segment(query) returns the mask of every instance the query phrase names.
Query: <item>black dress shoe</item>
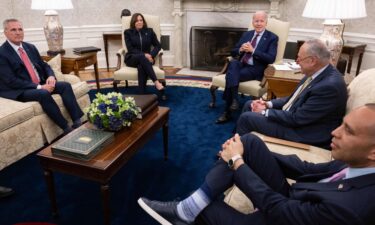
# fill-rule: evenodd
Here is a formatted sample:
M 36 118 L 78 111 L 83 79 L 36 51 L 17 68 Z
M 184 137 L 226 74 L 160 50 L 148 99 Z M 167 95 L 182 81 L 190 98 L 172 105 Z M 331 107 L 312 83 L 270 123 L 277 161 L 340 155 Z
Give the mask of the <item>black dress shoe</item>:
M 4 198 L 9 196 L 15 193 L 14 192 L 11 188 L 9 188 L 1 186 L 0 187 L 0 198 Z
M 185 221 L 180 218 L 179 217 L 177 213 L 177 206 L 178 202 L 174 201 L 170 202 L 164 202 L 154 201 L 144 198 L 138 198 L 138 203 L 141 207 L 143 209 L 152 217 L 161 224 L 164 225 L 187 225 L 192 224 Z
M 230 109 L 231 111 L 235 111 L 239 109 L 239 101 L 238 103 L 237 99 L 233 99 L 232 102 L 231 106 L 230 104 Z
M 218 124 L 220 124 L 228 122 L 230 119 L 231 118 L 229 113 L 228 112 L 224 112 L 215 122 Z

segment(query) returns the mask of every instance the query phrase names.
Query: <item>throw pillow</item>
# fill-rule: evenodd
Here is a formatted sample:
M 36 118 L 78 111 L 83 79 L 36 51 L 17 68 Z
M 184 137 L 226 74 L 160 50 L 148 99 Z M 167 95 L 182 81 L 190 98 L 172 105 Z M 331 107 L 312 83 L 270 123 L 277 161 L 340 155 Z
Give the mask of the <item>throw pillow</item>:
M 54 72 L 55 76 L 58 82 L 59 81 L 65 81 L 64 76 L 61 71 L 61 56 L 62 55 L 58 54 L 47 62 Z

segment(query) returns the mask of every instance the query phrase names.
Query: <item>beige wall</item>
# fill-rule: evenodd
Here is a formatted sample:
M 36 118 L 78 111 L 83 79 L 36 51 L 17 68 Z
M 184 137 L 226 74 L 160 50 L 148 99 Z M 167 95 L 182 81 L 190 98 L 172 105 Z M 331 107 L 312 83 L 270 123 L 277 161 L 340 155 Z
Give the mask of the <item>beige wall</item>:
M 295 28 L 312 29 L 322 29 L 323 19 L 316 19 L 306 18 L 302 17 L 302 13 L 305 6 L 306 0 L 284 0 L 281 4 L 281 13 L 282 11 L 281 20 L 291 21 L 291 27 Z M 366 18 L 350 20 L 344 20 L 345 26 L 345 32 L 350 32 L 368 34 L 375 34 L 375 0 L 365 0 L 366 4 L 367 16 Z
M 173 21 L 172 15 L 171 15 L 173 8 L 173 4 L 172 0 L 93 0 L 71 0 L 75 9 L 69 10 L 62 10 L 58 11 L 61 19 L 61 23 L 65 26 L 99 25 L 108 24 L 119 24 L 120 20 L 119 20 L 122 9 L 127 8 L 133 12 L 140 11 L 143 13 L 152 14 L 157 14 L 160 16 L 163 23 L 167 23 Z M 2 21 L 7 18 L 12 17 L 20 19 L 24 24 L 24 28 L 38 28 L 42 26 L 44 18 L 43 19 L 44 11 L 35 10 L 31 10 L 31 0 L 0 0 L 0 7 L 1 10 L 0 19 Z

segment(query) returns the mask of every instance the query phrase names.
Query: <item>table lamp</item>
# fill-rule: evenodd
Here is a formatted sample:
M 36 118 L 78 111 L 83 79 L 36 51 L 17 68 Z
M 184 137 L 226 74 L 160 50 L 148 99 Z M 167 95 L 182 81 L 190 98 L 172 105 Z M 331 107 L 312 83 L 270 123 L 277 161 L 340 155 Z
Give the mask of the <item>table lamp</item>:
M 341 19 L 349 19 L 362 18 L 367 16 L 365 4 L 365 0 L 307 0 L 302 16 L 310 18 L 326 19 L 323 23 L 324 27 L 323 29 L 323 33 L 320 38 L 326 44 L 328 48 L 331 52 L 331 61 L 332 65 L 336 66 L 338 60 L 341 53 L 344 42 L 343 38 L 344 24 Z
M 51 55 L 56 55 L 60 53 L 64 53 L 65 51 L 63 48 L 63 27 L 60 22 L 58 14 L 55 10 L 64 9 L 72 9 L 73 7 L 71 0 L 32 0 L 31 9 L 40 10 L 46 10 L 45 15 L 45 20 L 44 31 L 45 35 L 48 45 L 49 50 L 46 52 Z

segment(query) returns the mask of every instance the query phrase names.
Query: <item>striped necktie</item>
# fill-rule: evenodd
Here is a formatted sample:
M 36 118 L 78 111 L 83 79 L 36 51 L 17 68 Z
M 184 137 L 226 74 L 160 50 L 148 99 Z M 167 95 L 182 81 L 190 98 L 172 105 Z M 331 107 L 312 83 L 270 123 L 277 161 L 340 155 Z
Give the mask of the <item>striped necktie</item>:
M 33 67 L 29 58 L 26 53 L 22 47 L 18 47 L 20 48 L 18 49 L 21 59 L 23 62 L 26 68 L 33 83 L 38 84 L 39 84 L 39 80 L 38 76 L 35 71 Z
M 312 76 L 308 77 L 302 85 L 294 92 L 292 96 L 289 100 L 282 108 L 282 110 L 287 111 L 289 110 L 292 105 L 302 92 L 308 85 L 312 80 Z
M 241 60 L 242 63 L 247 64 L 252 55 L 252 53 L 245 53 Z M 255 49 L 257 42 L 257 40 L 260 35 L 259 33 L 256 33 L 255 37 L 252 39 L 251 44 L 254 49 Z

